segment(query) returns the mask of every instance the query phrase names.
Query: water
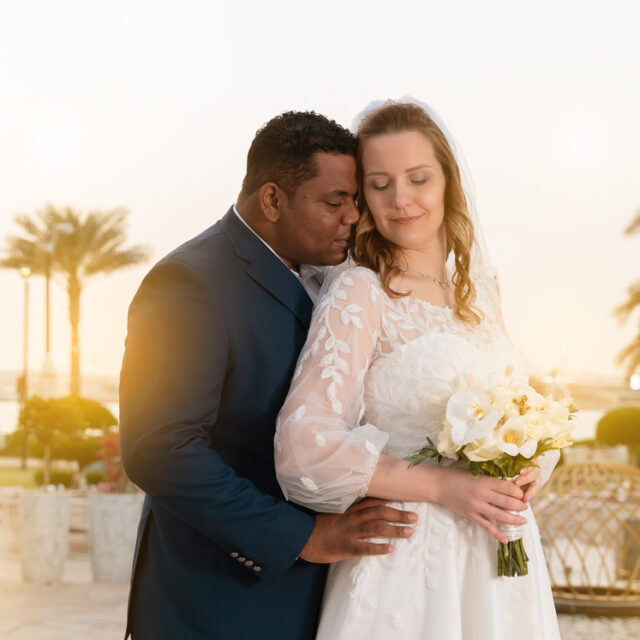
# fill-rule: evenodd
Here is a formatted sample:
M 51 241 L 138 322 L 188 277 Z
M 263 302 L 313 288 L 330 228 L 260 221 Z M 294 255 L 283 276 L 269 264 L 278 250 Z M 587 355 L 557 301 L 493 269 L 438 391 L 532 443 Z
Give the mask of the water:
M 595 437 L 597 423 L 604 414 L 605 410 L 586 410 L 580 412 L 575 420 L 574 439 L 577 441 Z M 16 425 L 19 411 L 19 403 L 15 401 L 0 401 L 0 434 L 5 434 L 14 430 Z M 118 414 L 118 404 L 114 402 L 107 402 L 106 405 L 113 413 L 117 418 Z

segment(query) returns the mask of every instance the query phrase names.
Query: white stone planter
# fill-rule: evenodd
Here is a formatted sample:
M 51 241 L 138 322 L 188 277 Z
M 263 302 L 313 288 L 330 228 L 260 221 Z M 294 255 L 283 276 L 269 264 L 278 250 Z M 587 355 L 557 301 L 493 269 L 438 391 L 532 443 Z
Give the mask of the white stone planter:
M 25 491 L 20 498 L 19 516 L 20 526 L 20 542 L 23 579 L 28 582 L 46 583 L 60 580 L 69 549 L 70 496 L 63 492 Z
M 129 582 L 138 527 L 144 495 L 136 494 L 94 494 L 89 497 L 89 522 L 91 557 L 94 580 L 101 582 Z
M 7 551 L 11 553 L 15 553 L 19 552 L 20 546 L 19 542 L 20 538 L 19 507 L 20 502 L 19 493 L 15 495 L 3 495 L 0 490 L 0 552 Z

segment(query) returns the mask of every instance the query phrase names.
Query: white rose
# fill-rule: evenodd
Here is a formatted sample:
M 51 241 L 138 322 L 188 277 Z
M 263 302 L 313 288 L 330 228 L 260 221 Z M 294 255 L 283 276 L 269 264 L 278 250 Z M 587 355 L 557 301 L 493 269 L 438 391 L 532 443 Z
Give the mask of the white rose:
M 539 442 L 540 441 L 550 436 L 549 422 L 548 417 L 536 410 L 532 410 L 527 412 L 522 418 L 526 426 L 527 436 Z
M 455 460 L 459 459 L 458 458 L 457 452 L 459 448 L 451 439 L 451 425 L 445 422 L 445 425 L 438 435 L 437 449 L 439 454 L 446 457 Z

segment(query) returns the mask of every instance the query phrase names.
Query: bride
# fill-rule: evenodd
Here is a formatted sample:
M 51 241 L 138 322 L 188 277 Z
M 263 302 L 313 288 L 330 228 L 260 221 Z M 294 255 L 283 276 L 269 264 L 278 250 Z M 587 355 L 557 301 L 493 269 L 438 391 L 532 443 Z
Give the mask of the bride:
M 467 640 L 556 639 L 560 637 L 538 530 L 528 503 L 558 460 L 549 453 L 539 459 L 541 468 L 525 472 L 515 482 L 479 476 L 457 467 L 424 463 L 410 470 L 404 458 L 424 446 L 426 436 L 436 440 L 448 399 L 460 386 L 478 383 L 486 385 L 527 381 L 524 366 L 504 331 L 496 285 L 480 235 L 469 175 L 454 140 L 427 106 L 413 100 L 376 104 L 365 110 L 358 127 L 358 163 L 361 218 L 357 224 L 353 257 L 357 265 L 335 270 L 315 311 L 307 342 L 302 351 L 287 400 L 279 416 L 275 439 L 277 476 L 287 499 L 321 512 L 341 512 L 366 495 L 396 501 L 390 504 L 419 514 L 411 537 L 395 541 L 390 553 L 347 560 L 331 565 L 317 637 L 322 640 L 394 639 Z M 495 522 L 523 525 L 523 541 L 530 560 L 527 577 L 497 578 L 496 539 L 508 540 Z

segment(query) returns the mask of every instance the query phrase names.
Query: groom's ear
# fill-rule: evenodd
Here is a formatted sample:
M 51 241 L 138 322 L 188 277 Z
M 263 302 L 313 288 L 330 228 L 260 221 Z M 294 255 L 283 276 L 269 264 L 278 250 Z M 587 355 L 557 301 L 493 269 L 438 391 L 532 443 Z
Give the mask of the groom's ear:
M 274 223 L 278 221 L 283 203 L 283 199 L 286 197 L 282 190 L 273 182 L 263 184 L 259 191 L 259 199 L 262 210 L 265 216 L 270 222 Z

